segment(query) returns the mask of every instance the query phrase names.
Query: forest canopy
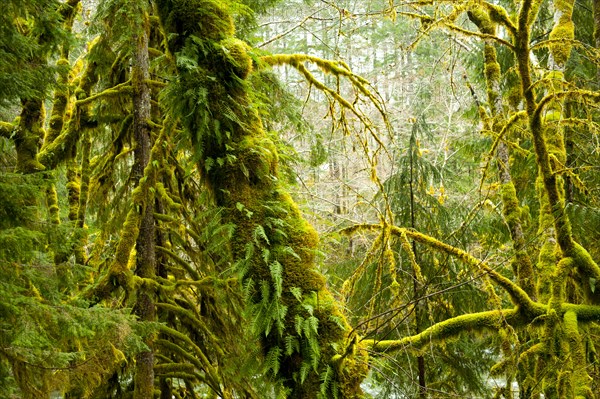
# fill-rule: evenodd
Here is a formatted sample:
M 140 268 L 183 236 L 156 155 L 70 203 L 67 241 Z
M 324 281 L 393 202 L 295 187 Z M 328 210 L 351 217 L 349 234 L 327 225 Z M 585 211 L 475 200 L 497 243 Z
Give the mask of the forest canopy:
M 599 124 L 600 0 L 405 1 L 401 0 L 3 0 L 0 6 L 0 398 L 226 398 L 427 398 L 482 397 L 535 399 L 600 397 L 600 365 L 595 345 L 600 344 L 600 266 Z

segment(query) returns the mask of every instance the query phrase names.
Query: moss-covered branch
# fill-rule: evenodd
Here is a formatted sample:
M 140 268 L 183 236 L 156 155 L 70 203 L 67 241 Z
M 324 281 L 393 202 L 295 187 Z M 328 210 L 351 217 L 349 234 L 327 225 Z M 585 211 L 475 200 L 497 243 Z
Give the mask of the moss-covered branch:
M 191 266 L 189 262 L 183 259 L 171 250 L 167 248 L 161 246 L 157 246 L 156 249 L 162 253 L 166 255 L 184 268 L 194 280 L 200 280 L 200 276 L 198 272 Z
M 177 55 L 194 53 L 197 67 L 190 68 L 184 63 L 178 63 L 178 84 L 171 85 L 173 108 L 197 151 L 198 167 L 209 187 L 216 203 L 222 209 L 221 220 L 223 224 L 236 226 L 230 241 L 231 253 L 249 290 L 248 305 L 255 334 L 261 341 L 270 376 L 282 382 L 294 399 L 314 399 L 319 395 L 357 399 L 364 396 L 360 384 L 368 372 L 367 353 L 359 350 L 345 357 L 343 367 L 335 372 L 328 387 L 321 388 L 322 375 L 332 371 L 330 359 L 343 350 L 351 329 L 315 263 L 318 235 L 303 217 L 279 178 L 279 156 L 276 146 L 265 130 L 245 80 L 252 67 L 248 46 L 234 38 L 233 19 L 224 2 L 213 0 L 192 1 L 176 0 L 158 0 L 156 4 L 166 34 L 169 38 L 169 53 Z M 370 96 L 364 81 L 352 75 L 344 65 L 317 61 L 320 67 L 363 86 L 364 90 L 357 89 L 357 95 Z M 320 87 L 345 110 L 353 108 L 363 121 L 368 121 L 352 104 L 340 100 L 339 93 Z M 202 92 L 211 100 L 190 110 L 189 104 L 196 104 L 198 92 Z M 307 77 L 306 60 L 295 62 L 298 69 Z M 298 342 L 298 349 L 289 350 L 284 344 L 291 339 Z M 296 326 L 300 319 L 307 327 L 299 330 Z M 283 60 L 271 58 L 273 65 Z M 365 129 L 373 129 L 370 122 Z
M 75 103 L 76 106 L 80 106 L 85 105 L 102 98 L 109 97 L 117 97 L 123 94 L 130 94 L 133 92 L 133 88 L 131 84 L 131 80 L 122 83 L 98 93 L 81 99 L 78 99 Z
M 369 131 L 378 144 L 385 148 L 385 146 L 381 140 L 373 130 L 372 122 L 349 101 L 339 94 L 339 92 L 330 88 L 319 80 L 306 68 L 305 63 L 310 62 L 318 66 L 323 72 L 348 78 L 354 87 L 365 96 L 366 96 L 379 112 L 387 126 L 389 125 L 388 116 L 381 102 L 368 88 L 369 83 L 363 78 L 353 73 L 346 64 L 340 61 L 331 61 L 303 54 L 276 54 L 278 55 L 265 56 L 260 59 L 271 66 L 280 65 L 290 65 L 301 73 L 309 83 L 332 98 L 344 108 L 352 112 Z
M 11 123 L 0 121 L 0 137 L 3 137 L 8 139 L 11 138 L 15 128 L 15 126 Z
M 81 129 L 89 127 L 93 124 L 90 120 L 89 109 L 86 105 L 75 105 L 71 117 L 66 123 L 60 134 L 52 142 L 45 142 L 43 147 L 37 155 L 37 160 L 48 169 L 53 169 L 62 161 L 68 158 L 72 153 L 72 149 L 80 137 Z M 96 83 L 98 79 L 96 72 L 96 63 L 90 62 L 86 66 L 80 78 L 80 82 L 76 92 L 79 98 L 83 98 L 89 96 L 93 87 Z
M 220 392 L 220 379 L 219 374 L 206 355 L 203 350 L 186 335 L 174 329 L 161 324 L 159 327 L 160 332 L 187 345 L 192 350 L 199 362 L 199 366 L 206 374 L 207 381 L 211 387 L 216 392 Z
M 220 341 L 199 317 L 193 311 L 188 309 L 184 309 L 183 307 L 168 303 L 160 303 L 156 303 L 157 307 L 164 309 L 174 314 L 187 320 L 193 329 L 201 331 L 204 334 L 209 338 L 212 346 L 216 349 L 218 353 L 223 354 L 223 350 L 218 345 Z
M 98 300 L 106 298 L 114 289 L 120 287 L 128 291 L 132 289 L 133 285 L 133 275 L 131 261 L 133 263 L 132 252 L 136 244 L 142 219 L 142 214 L 146 204 L 153 204 L 153 197 L 150 188 L 154 183 L 154 176 L 156 173 L 156 163 L 152 162 L 160 157 L 165 133 L 165 129 L 163 129 L 154 144 L 150 153 L 150 158 L 148 163 L 144 170 L 143 176 L 139 181 L 139 185 L 133 190 L 131 203 L 124 223 L 120 233 L 119 241 L 116 248 L 114 257 L 106 274 L 100 278 L 97 284 L 85 293 L 85 297 Z
M 506 323 L 513 326 L 525 326 L 530 320 L 522 317 L 516 309 L 504 309 L 463 315 L 452 318 L 436 324 L 428 328 L 419 334 L 407 337 L 397 340 L 385 340 L 381 341 L 373 340 L 364 340 L 360 343 L 369 349 L 378 352 L 384 352 L 400 350 L 410 347 L 421 348 L 429 344 L 442 341 L 470 331 L 496 330 Z M 544 312 L 540 312 L 536 315 L 540 316 Z

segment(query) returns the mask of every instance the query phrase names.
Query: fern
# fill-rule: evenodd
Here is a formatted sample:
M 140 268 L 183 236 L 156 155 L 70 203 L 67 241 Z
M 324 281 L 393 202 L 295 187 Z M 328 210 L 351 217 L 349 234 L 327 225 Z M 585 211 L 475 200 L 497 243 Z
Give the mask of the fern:
M 300 380 L 303 384 L 309 374 L 311 369 L 311 367 L 309 363 L 303 362 L 300 368 Z
M 291 286 L 290 291 L 295 298 L 300 302 L 302 301 L 302 289 L 298 287 L 292 287 Z
M 325 370 L 320 377 L 321 379 L 320 392 L 323 398 L 327 397 L 330 392 L 331 384 L 333 378 L 334 372 L 332 368 L 328 365 Z
M 269 240 L 262 225 L 257 225 L 257 226 L 254 231 L 253 235 L 254 241 L 256 244 L 260 244 L 260 239 L 264 240 L 267 244 L 268 245 L 270 244 Z
M 285 355 L 288 356 L 292 355 L 293 353 L 300 352 L 300 343 L 298 339 L 292 335 L 286 335 L 284 339 Z
M 279 347 L 273 346 L 269 351 L 265 359 L 264 366 L 267 373 L 271 372 L 273 376 L 279 374 L 280 363 L 281 351 Z
M 273 261 L 269 266 L 271 277 L 274 283 L 275 287 L 276 296 L 277 298 L 281 297 L 283 280 L 283 266 L 277 261 Z

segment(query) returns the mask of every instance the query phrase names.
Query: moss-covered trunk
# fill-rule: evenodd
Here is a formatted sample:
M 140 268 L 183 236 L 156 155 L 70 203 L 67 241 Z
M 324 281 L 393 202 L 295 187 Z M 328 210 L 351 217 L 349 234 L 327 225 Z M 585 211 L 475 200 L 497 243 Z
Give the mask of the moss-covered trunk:
M 133 102 L 133 132 L 135 141 L 134 162 L 132 174 L 138 185 L 150 160 L 151 142 L 149 123 L 151 116 L 151 103 L 150 90 L 147 83 L 149 75 L 148 32 L 147 18 L 142 18 L 146 23 L 141 28 L 137 38 L 132 70 Z M 154 206 L 151 195 L 147 195 L 142 207 L 139 231 L 136 243 L 136 275 L 142 279 L 152 279 L 155 275 L 156 266 L 155 247 L 155 223 L 153 214 Z M 135 383 L 134 399 L 152 398 L 154 390 L 154 356 L 151 339 L 146 342 L 148 349 L 143 351 L 136 356 Z M 152 286 L 142 282 L 137 292 L 137 299 L 134 309 L 140 320 L 145 321 L 154 321 L 156 317 L 154 294 Z
M 318 396 L 352 398 L 363 397 L 360 385 L 368 370 L 366 354 L 349 341 L 350 328 L 315 264 L 315 253 L 318 242 L 318 234 L 302 217 L 296 205 L 278 178 L 278 155 L 275 146 L 264 130 L 249 95 L 246 79 L 253 66 L 246 44 L 234 38 L 234 29 L 229 10 L 223 2 L 204 0 L 163 0 L 158 2 L 160 15 L 166 36 L 171 38 L 168 49 L 177 56 L 194 57 L 194 63 L 178 63 L 179 80 L 175 92 L 180 117 L 192 137 L 201 170 L 214 195 L 217 205 L 223 208 L 223 222 L 236 225 L 231 244 L 233 256 L 244 273 L 243 283 L 250 289 L 250 305 L 256 334 L 262 337 L 266 365 L 274 377 L 282 380 L 291 398 L 314 398 Z M 202 104 L 197 100 L 204 95 Z

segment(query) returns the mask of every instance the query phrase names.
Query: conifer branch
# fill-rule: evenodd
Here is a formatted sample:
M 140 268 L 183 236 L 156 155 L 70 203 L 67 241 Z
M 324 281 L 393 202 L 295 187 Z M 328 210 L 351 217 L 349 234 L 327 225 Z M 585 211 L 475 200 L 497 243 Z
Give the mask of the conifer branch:
M 185 269 L 193 279 L 197 281 L 202 279 L 199 274 L 188 262 L 176 254 L 171 250 L 161 246 L 156 245 L 156 249 L 170 258 Z
M 442 242 L 433 237 L 409 229 L 391 226 L 391 232 L 400 237 L 404 235 L 418 242 L 456 257 L 466 264 L 483 271 L 488 274 L 493 281 L 504 289 L 509 295 L 514 303 L 524 311 L 528 313 L 537 313 L 544 306 L 533 301 L 525 291 L 512 281 L 497 272 L 484 262 L 476 258 L 465 251 Z M 367 230 L 376 231 L 382 229 L 382 225 L 366 224 L 362 224 L 341 231 L 346 234 L 359 230 Z
M 168 303 L 158 302 L 155 305 L 160 308 L 162 308 L 185 319 L 191 324 L 192 330 L 199 330 L 203 332 L 210 339 L 211 345 L 215 347 L 218 353 L 222 355 L 224 354 L 222 349 L 219 345 L 220 339 L 216 336 L 215 336 L 201 319 L 189 309 L 184 309 L 183 307 Z

